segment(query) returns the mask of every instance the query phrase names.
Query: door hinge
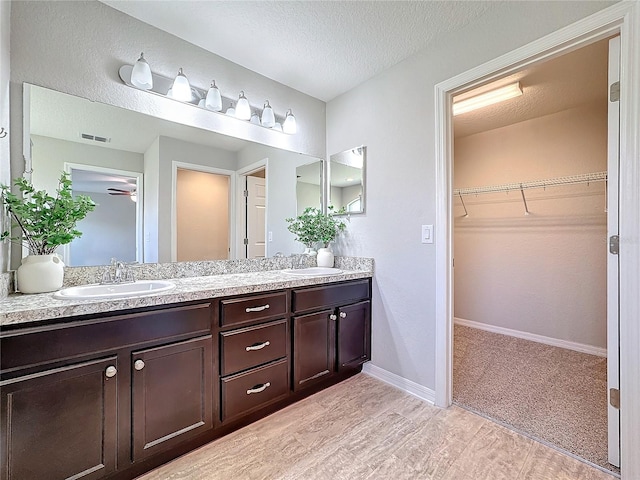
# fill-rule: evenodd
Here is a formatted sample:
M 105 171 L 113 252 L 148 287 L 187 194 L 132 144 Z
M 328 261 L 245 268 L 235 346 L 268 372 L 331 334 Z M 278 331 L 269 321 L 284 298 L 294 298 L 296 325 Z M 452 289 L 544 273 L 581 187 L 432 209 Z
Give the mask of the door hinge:
M 243 242 L 245 244 L 243 245 L 248 245 L 249 243 L 248 238 L 244 238 Z
M 611 405 L 612 406 L 617 409 L 620 409 L 620 393 L 618 389 L 612 388 L 609 391 L 609 401 Z
M 614 235 L 610 237 L 609 242 L 609 250 L 611 254 L 618 255 L 619 253 L 619 237 L 618 235 Z
M 619 101 L 620 97 L 620 83 L 618 82 L 614 82 L 610 87 L 610 100 L 611 102 L 615 102 Z
M 243 196 L 246 197 L 248 197 L 249 193 L 248 190 L 244 190 L 243 192 Z

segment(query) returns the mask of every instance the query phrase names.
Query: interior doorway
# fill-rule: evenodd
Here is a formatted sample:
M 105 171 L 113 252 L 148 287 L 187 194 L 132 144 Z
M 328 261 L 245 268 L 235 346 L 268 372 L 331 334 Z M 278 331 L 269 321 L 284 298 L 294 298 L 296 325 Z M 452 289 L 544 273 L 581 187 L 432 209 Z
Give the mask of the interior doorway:
M 143 210 L 142 173 L 66 162 L 64 166 L 72 181 L 73 195 L 87 195 L 97 204 L 94 211 L 78 223 L 77 227 L 83 234 L 68 244 L 63 246 L 62 253 L 66 266 L 89 266 L 110 264 L 112 257 L 124 262 L 143 262 L 143 228 L 142 224 Z M 106 237 L 109 241 L 105 242 Z
M 182 164 L 175 167 L 175 250 L 172 258 L 176 261 L 226 260 L 231 258 L 231 220 L 232 178 L 229 172 Z
M 607 170 L 608 69 L 609 39 L 604 39 L 550 60 L 526 68 L 459 96 L 465 98 L 516 82 L 522 93 L 516 98 L 454 117 L 454 220 L 453 251 L 456 261 L 454 273 L 453 402 L 571 453 L 601 467 L 616 471 L 607 458 L 619 463 L 617 439 L 610 445 L 612 453 L 608 458 L 607 381 L 607 207 L 617 213 L 617 200 L 607 205 Z M 608 363 L 617 361 L 617 345 Z M 454 97 L 454 114 L 461 103 Z M 616 192 L 617 177 L 609 180 Z M 615 421 L 610 430 L 619 431 Z

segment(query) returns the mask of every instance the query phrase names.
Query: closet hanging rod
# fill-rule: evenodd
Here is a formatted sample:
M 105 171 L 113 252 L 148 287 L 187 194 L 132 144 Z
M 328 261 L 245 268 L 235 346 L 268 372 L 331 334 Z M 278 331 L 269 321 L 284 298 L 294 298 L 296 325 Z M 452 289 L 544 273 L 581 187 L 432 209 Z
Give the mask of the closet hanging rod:
M 551 186 L 574 184 L 582 184 L 607 180 L 607 171 L 599 172 L 569 176 L 555 178 L 551 179 L 531 181 L 519 183 L 514 183 L 481 187 L 475 187 L 456 189 L 453 190 L 453 194 L 458 196 L 467 195 L 475 195 L 487 193 L 504 192 L 514 191 L 537 188 L 543 188 Z

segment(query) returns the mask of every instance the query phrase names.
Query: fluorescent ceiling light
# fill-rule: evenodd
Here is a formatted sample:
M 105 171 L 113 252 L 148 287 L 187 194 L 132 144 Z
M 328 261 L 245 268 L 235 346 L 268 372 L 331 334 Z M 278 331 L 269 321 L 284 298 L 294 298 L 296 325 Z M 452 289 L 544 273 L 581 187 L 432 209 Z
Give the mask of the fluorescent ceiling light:
M 508 85 L 484 92 L 477 95 L 461 99 L 457 101 L 454 98 L 453 109 L 453 115 L 457 115 L 478 109 L 519 96 L 523 93 L 521 88 L 519 82 Z

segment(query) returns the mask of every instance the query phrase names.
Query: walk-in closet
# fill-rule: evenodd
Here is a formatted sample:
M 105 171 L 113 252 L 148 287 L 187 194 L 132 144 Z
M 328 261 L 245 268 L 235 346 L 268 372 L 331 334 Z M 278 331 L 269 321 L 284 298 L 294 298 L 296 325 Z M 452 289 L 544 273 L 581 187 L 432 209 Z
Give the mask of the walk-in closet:
M 535 65 L 492 83 L 501 86 L 516 83 L 522 94 L 508 101 L 454 116 L 454 355 L 453 402 L 608 470 L 617 471 L 609 462 L 608 444 L 607 327 L 608 224 L 611 220 L 610 206 L 608 148 L 611 131 L 608 79 L 609 38 Z

